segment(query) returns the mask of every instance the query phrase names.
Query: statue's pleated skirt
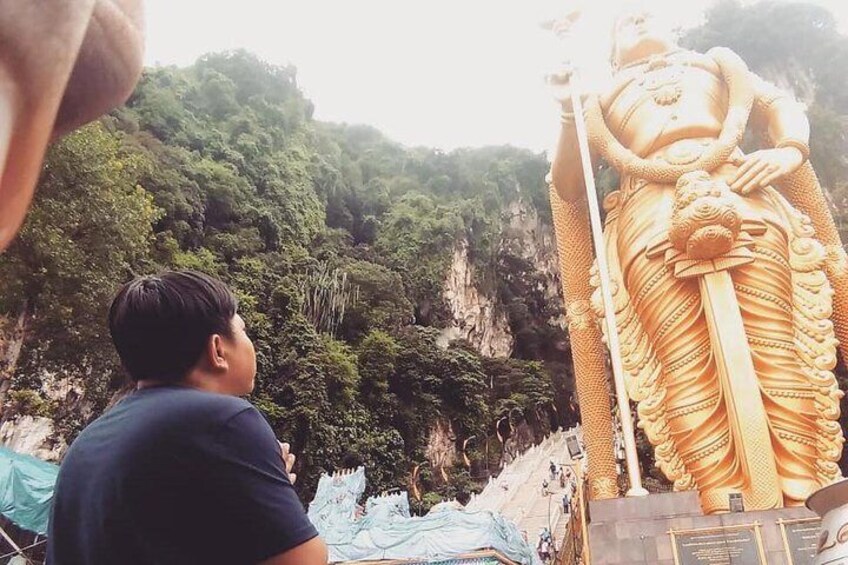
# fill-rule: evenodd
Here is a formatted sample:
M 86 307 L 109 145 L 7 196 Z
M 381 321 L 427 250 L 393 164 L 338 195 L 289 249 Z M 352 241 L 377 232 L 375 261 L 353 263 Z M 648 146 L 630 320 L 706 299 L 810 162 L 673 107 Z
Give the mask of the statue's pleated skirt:
M 648 259 L 646 251 L 650 242 L 669 229 L 675 187 L 627 180 L 617 223 L 617 247 L 624 284 L 644 329 L 649 336 L 664 373 L 666 396 L 666 415 L 677 452 L 698 486 L 705 512 L 727 510 L 729 492 L 741 492 L 747 487 L 729 426 L 726 394 L 720 383 L 697 278 L 677 279 L 662 257 Z M 731 274 L 767 417 L 773 454 L 762 454 L 775 457 L 785 505 L 798 505 L 820 485 L 818 437 L 821 415 L 816 406 L 816 385 L 811 380 L 809 363 L 803 360 L 796 345 L 797 317 L 790 252 L 794 232 L 786 215 L 786 202 L 771 188 L 743 197 L 733 195 L 744 218 L 763 221 L 767 227 L 764 234 L 756 237 L 755 262 L 732 269 Z M 713 174 L 728 178 L 734 172 L 730 164 Z

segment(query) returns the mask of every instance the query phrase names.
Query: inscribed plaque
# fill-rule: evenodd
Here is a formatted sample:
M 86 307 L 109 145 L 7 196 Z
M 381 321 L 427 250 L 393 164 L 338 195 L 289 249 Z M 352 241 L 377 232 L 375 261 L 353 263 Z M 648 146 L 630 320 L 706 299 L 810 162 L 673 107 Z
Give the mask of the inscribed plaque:
M 821 525 L 821 520 L 807 520 L 800 522 L 792 522 L 781 524 L 784 529 L 787 548 L 792 565 L 812 565 L 816 553 Z
M 743 528 L 721 529 L 673 534 L 676 547 L 676 553 L 679 560 L 679 565 L 766 565 L 761 559 L 756 532 L 754 526 Z

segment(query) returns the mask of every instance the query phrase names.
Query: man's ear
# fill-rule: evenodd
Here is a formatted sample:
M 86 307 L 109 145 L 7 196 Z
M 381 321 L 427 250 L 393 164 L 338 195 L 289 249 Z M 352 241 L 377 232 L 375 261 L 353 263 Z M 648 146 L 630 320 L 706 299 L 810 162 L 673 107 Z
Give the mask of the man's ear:
M 211 368 L 219 370 L 226 370 L 228 367 L 228 362 L 226 354 L 224 341 L 221 335 L 217 334 L 213 334 L 208 340 L 207 345 L 207 359 Z

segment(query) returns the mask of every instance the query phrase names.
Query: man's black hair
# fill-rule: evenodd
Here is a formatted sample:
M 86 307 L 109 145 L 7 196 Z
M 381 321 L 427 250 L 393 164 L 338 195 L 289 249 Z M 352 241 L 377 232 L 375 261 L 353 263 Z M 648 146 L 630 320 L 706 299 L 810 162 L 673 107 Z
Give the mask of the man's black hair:
M 198 361 L 211 335 L 216 334 L 232 337 L 231 322 L 237 311 L 237 300 L 224 282 L 194 271 L 170 271 L 161 274 L 141 277 L 131 281 L 121 288 L 112 302 L 109 312 L 109 325 L 112 339 L 124 367 L 133 380 L 152 379 L 170 382 L 181 381 Z

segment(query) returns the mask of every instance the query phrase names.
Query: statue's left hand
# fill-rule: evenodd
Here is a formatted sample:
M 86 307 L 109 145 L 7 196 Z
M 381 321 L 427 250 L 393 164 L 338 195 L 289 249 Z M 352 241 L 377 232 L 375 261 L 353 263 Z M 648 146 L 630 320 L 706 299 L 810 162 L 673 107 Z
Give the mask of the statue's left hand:
M 779 148 L 760 150 L 747 155 L 736 162 L 740 166 L 730 184 L 730 188 L 739 194 L 746 195 L 757 189 L 763 188 L 798 169 L 803 163 L 804 158 L 800 150 L 793 147 Z

